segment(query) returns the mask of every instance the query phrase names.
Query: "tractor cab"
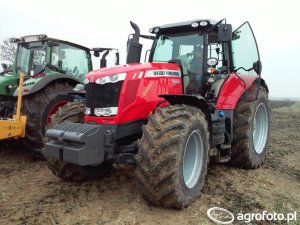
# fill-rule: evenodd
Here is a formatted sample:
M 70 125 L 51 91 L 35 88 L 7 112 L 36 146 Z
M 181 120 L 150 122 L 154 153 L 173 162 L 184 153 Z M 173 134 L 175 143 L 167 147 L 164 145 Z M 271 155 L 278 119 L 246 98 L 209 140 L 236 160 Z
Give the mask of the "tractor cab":
M 254 35 L 248 22 L 246 22 L 233 32 L 231 24 L 226 24 L 226 19 L 218 21 L 210 20 L 195 20 L 159 26 L 152 28 L 148 31 L 156 36 L 151 36 L 154 41 L 150 53 L 149 62 L 160 63 L 174 63 L 179 65 L 181 69 L 183 89 L 184 94 L 193 94 L 200 95 L 211 101 L 216 102 L 218 96 L 225 79 L 233 72 L 239 74 L 243 80 L 243 75 L 252 75 L 255 77 L 260 76 L 261 70 L 261 64 L 258 49 Z M 243 49 L 246 46 L 251 46 L 249 53 L 245 54 Z M 145 35 L 139 35 L 142 37 L 148 37 Z M 133 51 L 136 56 L 140 55 Z M 140 58 L 136 58 L 137 63 Z
M 63 74 L 67 76 L 70 76 L 79 81 L 84 79 L 85 74 L 92 70 L 91 56 L 89 48 L 69 42 L 52 38 L 42 34 L 43 35 L 30 35 L 17 38 L 11 38 L 9 42 L 17 44 L 16 55 L 10 74 L 4 73 L 0 80 L 0 96 L 12 96 L 17 93 L 18 82 L 20 73 L 23 72 L 25 77 L 24 88 L 24 95 L 29 93 L 31 88 L 41 79 L 49 75 Z
M 12 70 L 13 70 L 12 74 L 14 78 L 17 78 L 22 71 L 25 75 L 24 90 L 24 95 L 28 94 L 33 86 L 38 83 L 38 81 L 49 75 L 61 75 L 70 77 L 79 83 L 83 83 L 86 74 L 93 69 L 92 54 L 93 51 L 93 56 L 98 57 L 102 54 L 102 58 L 100 60 L 100 67 L 106 67 L 106 61 L 105 57 L 112 51 L 116 53 L 116 65 L 119 61 L 119 54 L 117 49 L 109 48 L 95 48 L 91 49 L 84 46 L 66 41 L 48 37 L 47 35 L 29 35 L 18 38 L 11 38 L 10 42 L 17 44 L 16 57 Z M 1 94 L 18 94 L 15 90 L 18 85 L 17 82 L 15 85 L 11 85 L 7 87 L 6 93 L 0 93 Z
M 30 77 L 34 78 L 43 77 L 49 74 L 56 73 L 61 73 L 70 75 L 79 78 L 90 71 L 92 69 L 90 49 L 80 45 L 57 39 L 51 38 L 46 35 L 30 35 L 25 37 L 11 39 L 11 42 L 18 43 L 16 61 L 14 67 L 14 71 L 18 74 L 22 71 L 24 72 L 26 77 L 31 78 Z

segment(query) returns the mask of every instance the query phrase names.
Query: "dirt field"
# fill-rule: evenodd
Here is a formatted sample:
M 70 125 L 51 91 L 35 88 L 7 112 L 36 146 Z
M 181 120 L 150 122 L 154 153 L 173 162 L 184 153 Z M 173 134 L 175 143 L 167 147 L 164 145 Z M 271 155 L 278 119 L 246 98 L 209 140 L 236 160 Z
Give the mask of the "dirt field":
M 152 225 L 157 224 L 166 225 L 187 224 L 192 225 L 213 224 L 206 215 L 207 209 L 214 206 L 226 208 L 235 214 L 242 212 L 261 212 L 265 210 L 269 212 L 286 213 L 297 211 L 298 220 L 289 224 L 300 224 L 300 102 L 293 104 L 278 102 L 273 103 L 271 137 L 268 154 L 265 164 L 257 170 L 243 170 L 223 165 L 211 165 L 205 183 L 202 195 L 193 205 L 181 211 L 164 209 L 152 206 L 144 201 L 136 188 L 133 175 L 134 168 L 115 168 L 109 176 L 101 180 L 81 184 L 67 183 L 63 182 L 50 173 L 44 161 L 36 161 L 27 153 L 17 148 L 7 149 L 2 142 L 0 153 L 0 225 L 13 224 L 70 224 L 74 225 L 89 224 L 147 224 Z M 274 221 L 269 223 L 254 221 L 250 224 L 287 224 Z M 239 222 L 234 222 L 234 224 L 246 224 Z

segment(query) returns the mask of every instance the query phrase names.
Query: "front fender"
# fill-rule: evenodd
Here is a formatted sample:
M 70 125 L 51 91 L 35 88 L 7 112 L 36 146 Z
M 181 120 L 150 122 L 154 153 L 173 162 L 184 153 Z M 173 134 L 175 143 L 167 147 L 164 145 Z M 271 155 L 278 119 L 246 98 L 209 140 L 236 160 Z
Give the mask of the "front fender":
M 176 104 L 181 104 L 190 105 L 199 108 L 205 115 L 207 120 L 210 121 L 210 111 L 211 111 L 209 106 L 205 98 L 199 95 L 193 95 L 183 94 L 181 95 L 162 95 L 158 96 L 161 97 L 167 100 L 171 105 Z
M 56 81 L 64 80 L 69 81 L 74 84 L 74 86 L 79 83 L 83 84 L 83 81 L 73 76 L 68 75 L 64 74 L 57 74 L 53 75 L 49 75 L 41 78 L 31 78 L 25 81 L 23 85 L 23 96 L 29 95 L 34 93 L 42 89 L 50 83 Z M 13 95 L 16 96 L 18 95 L 18 89 L 16 89 Z

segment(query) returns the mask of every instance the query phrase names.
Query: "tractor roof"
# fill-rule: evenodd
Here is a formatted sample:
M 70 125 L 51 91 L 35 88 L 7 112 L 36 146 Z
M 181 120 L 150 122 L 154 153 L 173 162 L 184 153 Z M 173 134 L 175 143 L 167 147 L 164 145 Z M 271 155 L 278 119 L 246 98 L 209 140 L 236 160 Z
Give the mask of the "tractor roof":
M 167 32 L 172 32 L 175 30 L 177 31 L 182 29 L 183 30 L 189 30 L 192 28 L 197 30 L 198 27 L 198 29 L 202 27 L 212 26 L 217 24 L 222 21 L 218 21 L 220 22 L 214 20 L 208 19 L 194 19 L 196 20 L 192 20 L 181 22 L 168 24 L 154 27 L 149 30 L 150 33 L 157 33 L 162 31 L 162 32 L 166 31 Z
M 219 22 L 214 20 L 208 19 L 194 19 L 196 20 L 191 20 L 182 22 L 167 24 L 166 25 L 158 26 L 160 29 L 170 28 L 181 27 L 187 26 L 191 26 L 191 24 L 195 23 L 199 23 L 203 21 L 209 22 L 207 23 L 213 25 L 214 25 L 218 23 Z
M 54 41 L 61 42 L 82 48 L 87 50 L 91 50 L 90 48 L 74 43 L 66 41 L 59 39 L 48 37 L 48 36 L 44 34 L 41 34 L 37 35 L 28 35 L 18 38 L 10 38 L 10 42 L 17 43 L 25 43 L 48 40 Z

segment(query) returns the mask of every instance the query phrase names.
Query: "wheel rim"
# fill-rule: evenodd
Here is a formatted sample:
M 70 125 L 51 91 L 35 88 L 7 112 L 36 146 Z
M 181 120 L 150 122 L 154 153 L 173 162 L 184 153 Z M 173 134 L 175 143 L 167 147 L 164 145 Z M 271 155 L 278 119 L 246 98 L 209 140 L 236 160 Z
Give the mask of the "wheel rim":
M 265 105 L 266 104 L 260 103 L 257 108 L 254 116 L 253 125 L 253 140 L 254 146 L 256 153 L 261 154 L 263 151 L 266 145 L 268 134 L 268 128 L 269 130 L 268 123 L 269 125 L 268 119 L 269 121 L 267 109 Z
M 184 149 L 183 168 L 183 176 L 185 184 L 188 188 L 192 188 L 195 186 L 199 179 L 201 173 L 203 161 L 203 144 L 200 132 L 199 130 L 194 130 L 190 135 L 186 143 L 185 150 Z
M 52 107 L 49 111 L 48 115 L 46 119 L 46 125 L 48 125 L 51 121 L 51 117 L 54 113 L 55 114 L 59 107 L 60 107 L 68 103 L 70 101 L 64 100 L 57 102 L 56 104 L 52 106 Z

